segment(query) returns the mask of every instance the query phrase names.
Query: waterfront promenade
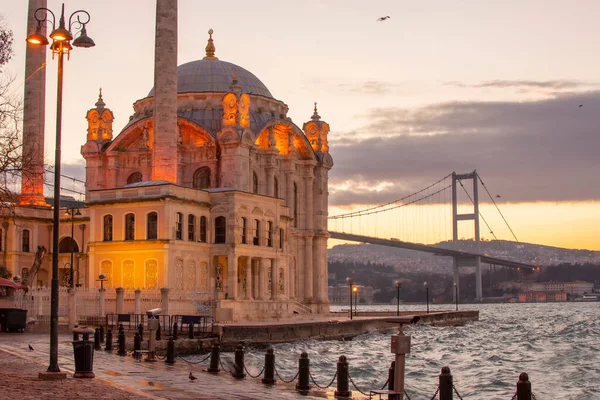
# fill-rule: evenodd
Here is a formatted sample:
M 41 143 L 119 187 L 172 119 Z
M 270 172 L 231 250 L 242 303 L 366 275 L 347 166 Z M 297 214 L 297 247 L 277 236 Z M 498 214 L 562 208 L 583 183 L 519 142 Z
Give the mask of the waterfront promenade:
M 320 399 L 333 397 L 333 392 L 313 391 L 306 397 L 296 393 L 292 384 L 286 384 L 280 381 L 272 386 L 263 385 L 258 379 L 247 378 L 239 381 L 223 371 L 216 375 L 203 372 L 207 365 L 190 365 L 178 358 L 175 365 L 169 366 L 162 361 L 152 363 L 136 360 L 130 355 L 123 357 L 100 350 L 94 353 L 94 367 L 95 379 L 73 379 L 74 365 L 72 345 L 72 335 L 59 335 L 59 364 L 62 371 L 68 373 L 68 379 L 57 381 L 41 381 L 37 375 L 47 368 L 49 357 L 49 334 L 16 334 L 0 333 L 0 388 L 12 398 L 23 400 L 28 399 L 180 399 L 198 399 L 202 400 L 219 399 Z M 199 379 L 190 382 L 188 375 L 190 371 Z M 33 351 L 28 350 L 28 343 L 33 347 Z

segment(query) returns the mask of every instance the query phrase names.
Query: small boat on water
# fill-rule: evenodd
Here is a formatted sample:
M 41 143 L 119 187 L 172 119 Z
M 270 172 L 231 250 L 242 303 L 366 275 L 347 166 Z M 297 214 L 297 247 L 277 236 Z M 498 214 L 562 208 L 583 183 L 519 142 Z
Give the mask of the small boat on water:
M 600 296 L 597 294 L 586 294 L 582 297 L 581 301 L 589 302 L 590 301 L 600 301 Z

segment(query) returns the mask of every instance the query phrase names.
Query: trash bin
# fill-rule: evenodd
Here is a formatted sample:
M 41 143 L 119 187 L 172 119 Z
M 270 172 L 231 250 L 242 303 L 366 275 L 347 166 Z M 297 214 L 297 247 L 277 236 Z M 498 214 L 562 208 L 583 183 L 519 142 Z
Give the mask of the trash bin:
M 73 341 L 73 346 L 75 366 L 75 372 L 73 376 L 76 378 L 94 378 L 93 367 L 94 341 L 89 341 L 89 335 L 94 333 L 93 329 L 85 327 L 74 328 L 73 333 L 83 336 L 82 340 Z
M 27 310 L 20 309 L 14 308 L 2 308 L 0 311 L 0 324 L 2 331 L 7 332 L 24 332 L 26 325 L 26 320 Z

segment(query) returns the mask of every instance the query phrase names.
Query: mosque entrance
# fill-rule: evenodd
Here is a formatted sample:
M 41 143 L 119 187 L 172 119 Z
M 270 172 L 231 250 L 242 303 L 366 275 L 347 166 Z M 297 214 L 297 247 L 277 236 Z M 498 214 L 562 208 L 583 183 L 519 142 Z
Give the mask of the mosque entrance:
M 71 237 L 65 237 L 59 241 L 59 284 L 62 286 L 68 287 L 71 267 L 71 259 L 73 262 L 73 277 L 74 283 L 78 281 L 79 266 L 78 259 L 75 255 L 80 252 L 76 241 Z

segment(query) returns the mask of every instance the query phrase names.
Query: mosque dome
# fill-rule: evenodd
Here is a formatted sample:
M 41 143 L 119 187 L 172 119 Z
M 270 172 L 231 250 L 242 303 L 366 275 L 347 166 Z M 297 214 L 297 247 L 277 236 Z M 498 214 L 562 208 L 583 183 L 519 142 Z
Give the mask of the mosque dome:
M 189 62 L 178 66 L 177 71 L 177 93 L 184 93 L 213 92 L 221 92 L 226 93 L 231 91 L 231 85 L 235 74 L 242 93 L 264 96 L 270 98 L 274 98 L 267 87 L 253 74 L 249 71 L 235 64 L 220 60 L 214 56 L 215 49 L 212 37 L 212 30 L 209 31 L 210 36 L 206 50 L 206 55 L 203 59 Z M 148 96 L 154 96 L 154 88 L 149 92 Z

